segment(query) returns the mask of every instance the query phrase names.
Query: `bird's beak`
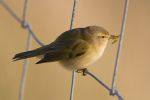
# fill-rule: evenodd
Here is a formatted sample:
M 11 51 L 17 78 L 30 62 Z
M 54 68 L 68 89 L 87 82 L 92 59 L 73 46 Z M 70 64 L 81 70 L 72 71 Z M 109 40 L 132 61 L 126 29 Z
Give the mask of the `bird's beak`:
M 121 35 L 110 35 L 109 39 L 113 40 L 112 41 L 112 44 L 116 43 L 118 39 L 120 36 Z

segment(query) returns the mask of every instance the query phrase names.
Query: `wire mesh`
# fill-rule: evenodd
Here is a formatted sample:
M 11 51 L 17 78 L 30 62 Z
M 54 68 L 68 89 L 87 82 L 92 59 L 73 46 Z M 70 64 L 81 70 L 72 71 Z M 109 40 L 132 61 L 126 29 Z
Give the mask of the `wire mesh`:
M 110 95 L 119 97 L 118 98 L 118 100 L 123 100 L 123 98 L 118 91 L 115 86 L 116 86 L 116 81 L 118 69 L 118 65 L 121 52 L 121 50 L 123 42 L 123 38 L 125 29 L 127 14 L 128 12 L 129 0 L 125 0 L 124 12 L 123 14 L 121 30 L 120 35 L 119 43 L 116 57 L 113 77 L 112 80 L 112 87 L 110 88 L 99 78 L 89 71 L 87 69 L 86 73 L 94 79 L 107 90 L 110 92 Z M 12 9 L 4 0 L 0 0 L 0 3 L 6 10 L 18 23 L 22 25 L 22 28 L 26 29 L 28 31 L 28 35 L 26 47 L 26 51 L 30 49 L 32 41 L 32 37 L 40 46 L 44 46 L 44 45 L 38 38 L 33 31 L 31 25 L 26 19 L 28 8 L 28 6 L 29 0 L 25 0 L 24 2 L 24 6 L 23 10 L 22 19 L 18 17 L 14 11 Z M 20 83 L 20 87 L 19 96 L 18 100 L 22 100 L 24 99 L 24 95 L 25 83 L 27 74 L 28 64 L 29 63 L 28 60 L 25 60 L 23 66 L 22 77 Z M 70 100 L 73 100 L 74 91 L 75 81 L 75 71 L 73 71 L 72 74 L 71 88 L 70 93 Z M 70 31 L 73 27 L 74 20 L 75 14 L 75 12 L 77 8 L 76 6 L 77 0 L 73 0 L 73 7 L 71 20 L 70 27 Z
M 74 70 L 73 69 L 72 74 L 71 84 L 70 95 L 70 100 L 73 100 L 74 93 L 75 81 L 76 74 Z M 76 6 L 77 0 L 73 0 L 73 6 L 72 13 L 70 27 L 70 31 L 73 27 L 75 16 L 76 9 L 77 7 Z

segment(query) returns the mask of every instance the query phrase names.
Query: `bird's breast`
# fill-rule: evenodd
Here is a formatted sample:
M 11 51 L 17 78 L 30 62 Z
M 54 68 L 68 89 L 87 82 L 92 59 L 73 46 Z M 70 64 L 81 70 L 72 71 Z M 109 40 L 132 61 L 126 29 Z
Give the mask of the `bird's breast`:
M 74 70 L 79 69 L 86 68 L 97 60 L 101 57 L 106 47 L 106 45 L 107 43 L 104 45 L 95 46 L 91 45 L 87 52 L 81 56 L 73 58 L 62 60 L 60 62 L 64 67 L 70 70 Z

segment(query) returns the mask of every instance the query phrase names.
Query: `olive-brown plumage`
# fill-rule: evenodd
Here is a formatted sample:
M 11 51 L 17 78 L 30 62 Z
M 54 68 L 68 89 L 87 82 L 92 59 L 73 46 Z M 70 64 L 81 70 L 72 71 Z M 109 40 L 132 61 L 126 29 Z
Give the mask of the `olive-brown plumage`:
M 116 40 L 118 37 L 119 36 L 110 35 L 104 28 L 97 26 L 87 26 L 89 27 L 81 28 L 77 28 L 67 31 L 63 33 L 53 42 L 49 44 L 42 47 L 38 48 L 34 50 L 29 51 L 16 54 L 13 59 L 16 61 L 17 60 L 19 60 L 34 57 L 43 55 L 41 56 L 43 56 L 41 60 L 36 63 L 37 64 L 48 62 L 59 61 L 65 68 L 73 70 L 85 68 L 87 67 L 101 57 L 105 49 L 107 44 L 110 39 Z

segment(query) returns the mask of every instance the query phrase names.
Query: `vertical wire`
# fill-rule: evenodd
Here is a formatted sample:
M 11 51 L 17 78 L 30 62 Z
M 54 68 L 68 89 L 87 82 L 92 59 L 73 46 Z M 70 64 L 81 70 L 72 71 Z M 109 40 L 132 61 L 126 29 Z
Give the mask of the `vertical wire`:
M 72 71 L 72 76 L 71 83 L 70 96 L 70 100 L 73 100 L 74 91 L 75 83 L 75 75 L 76 75 L 75 71 Z M 76 4 L 77 0 L 74 0 L 73 2 L 73 6 L 72 13 L 70 26 L 70 30 L 73 28 L 74 20 L 76 9 Z
M 20 82 L 19 95 L 18 100 L 23 100 L 24 98 L 25 90 L 25 86 L 27 75 L 28 70 L 29 62 L 26 58 L 24 61 L 23 67 L 22 74 Z M 27 13 L 28 8 L 27 10 L 28 6 L 27 8 L 28 4 L 28 0 L 25 0 L 24 3 L 23 13 L 22 20 L 23 18 L 22 23 L 22 27 L 25 28 L 26 28 L 26 23 L 25 25 Z M 26 47 L 26 51 L 27 51 L 31 48 L 32 40 L 32 36 L 28 30 L 28 35 Z
M 18 100 L 23 100 L 24 98 L 25 86 L 27 74 L 29 61 L 26 59 L 25 58 L 23 65 L 22 74 L 20 82 L 19 95 Z M 26 46 L 26 51 L 28 51 L 30 49 L 32 41 L 32 37 L 31 34 L 28 33 L 28 36 Z
M 116 57 L 114 68 L 114 71 L 112 81 L 112 90 L 110 94 L 113 95 L 114 94 L 116 90 L 115 89 L 116 82 L 118 69 L 118 65 L 121 52 L 121 50 L 123 42 L 123 38 L 125 30 L 126 22 L 128 11 L 129 4 L 129 0 L 125 0 L 124 8 L 124 12 L 123 15 L 121 28 L 119 41 L 118 48 L 117 52 Z
M 28 11 L 27 13 L 28 9 L 28 0 L 25 0 L 24 3 L 23 13 L 22 17 L 23 21 L 23 24 L 25 24 L 26 18 Z
M 72 13 L 70 26 L 70 31 L 73 27 L 74 21 L 76 9 L 76 6 L 77 0 L 74 0 L 73 5 Z
M 75 83 L 75 75 L 76 75 L 75 71 L 72 71 L 72 75 L 71 84 L 70 96 L 70 100 L 73 100 L 74 91 Z
M 27 51 L 29 50 L 31 46 L 32 38 L 33 37 L 36 42 L 41 46 L 45 46 L 44 45 L 37 37 L 33 31 L 30 24 L 26 21 L 27 11 L 28 4 L 28 0 L 25 0 L 24 3 L 23 14 L 22 19 L 17 16 L 17 15 L 11 8 L 4 0 L 0 0 L 0 3 L 9 14 L 19 23 L 23 25 L 21 26 L 28 31 L 28 35 L 26 47 L 26 51 Z M 27 74 L 28 64 L 29 63 L 26 59 L 25 61 L 24 59 L 23 68 L 22 74 L 20 82 L 19 95 L 18 99 L 21 100 L 23 100 L 24 96 L 25 84 Z

